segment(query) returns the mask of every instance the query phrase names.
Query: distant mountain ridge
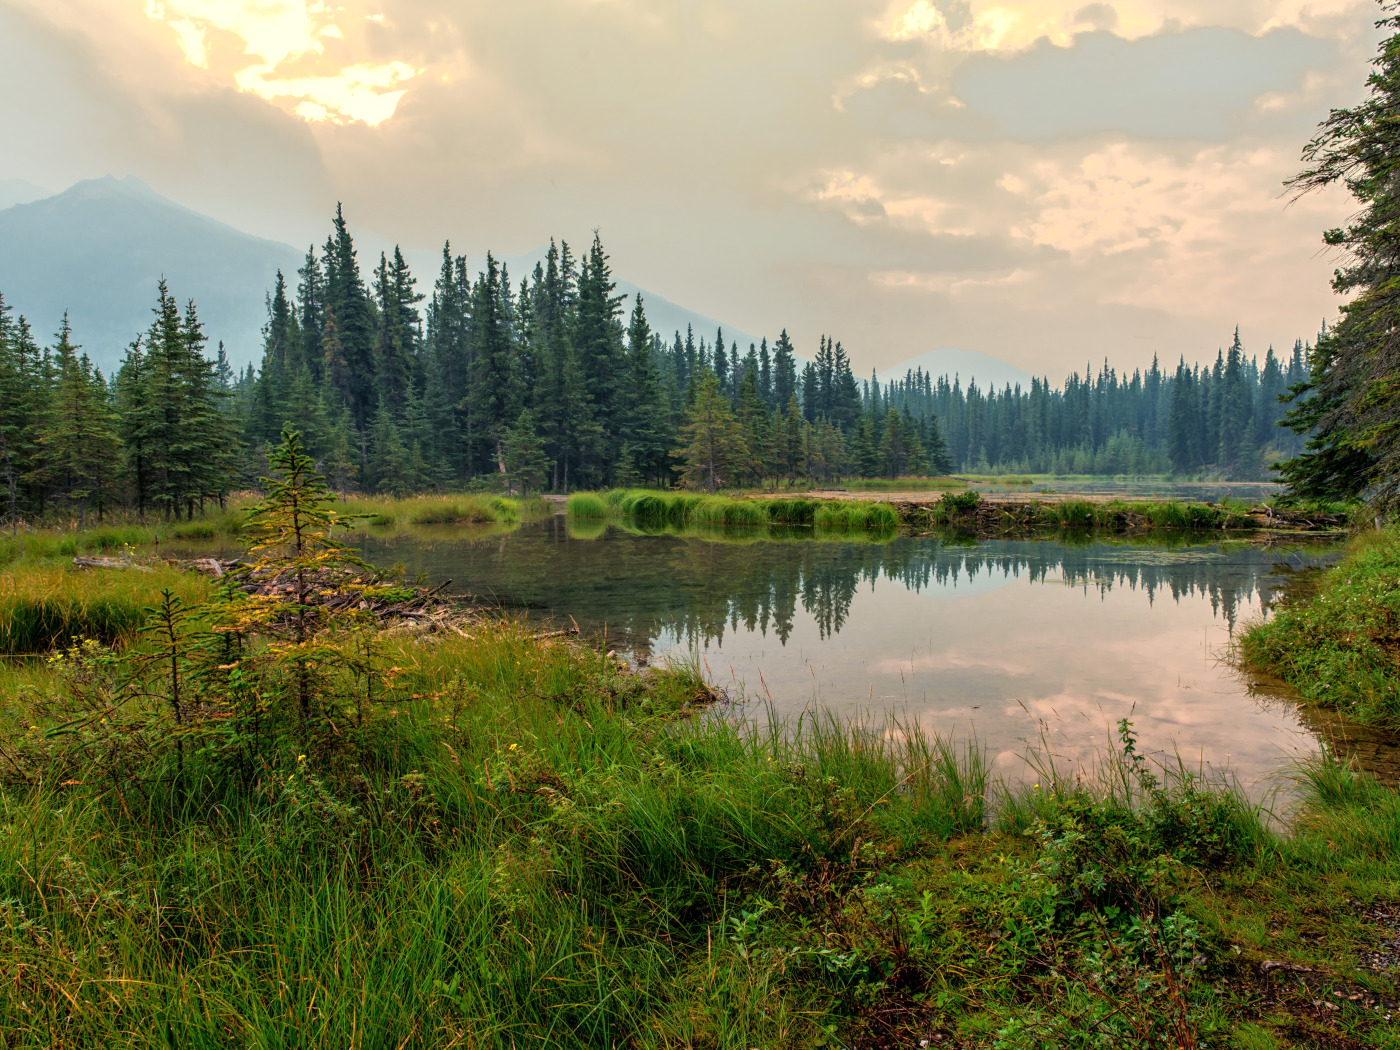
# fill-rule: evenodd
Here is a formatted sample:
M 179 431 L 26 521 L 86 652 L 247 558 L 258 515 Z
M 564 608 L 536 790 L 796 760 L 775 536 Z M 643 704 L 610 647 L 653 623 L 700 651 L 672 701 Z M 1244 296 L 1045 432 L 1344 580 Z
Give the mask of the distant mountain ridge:
M 6 209 L 14 205 L 34 201 L 52 195 L 50 192 L 27 180 L 14 178 L 2 178 L 0 182 L 0 209 Z
M 235 363 L 254 359 L 258 352 L 267 291 L 278 268 L 293 273 L 303 255 L 288 246 L 249 235 L 162 197 L 138 178 L 109 176 L 78 183 L 58 195 L 0 210 L 0 289 L 9 305 L 29 318 L 39 341 L 47 342 L 67 310 L 77 340 L 105 373 L 113 370 L 128 344 L 150 326 L 159 277 L 166 275 L 171 291 L 182 303 L 192 297 L 212 343 L 222 339 Z

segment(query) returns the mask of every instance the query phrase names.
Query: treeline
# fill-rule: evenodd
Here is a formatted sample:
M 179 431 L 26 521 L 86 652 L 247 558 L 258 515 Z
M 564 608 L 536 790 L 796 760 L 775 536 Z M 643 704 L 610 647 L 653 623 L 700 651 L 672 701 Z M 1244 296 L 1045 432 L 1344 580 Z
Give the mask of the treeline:
M 1105 362 L 1099 372 L 1072 373 L 1060 389 L 1053 389 L 1045 378 L 1033 378 L 1029 389 L 1007 387 L 988 390 L 916 371 L 882 390 L 873 376 L 869 384 L 877 412 L 889 405 L 918 418 L 928 414 L 938 419 L 953 461 L 966 471 L 1113 475 L 1172 474 L 1190 476 L 1206 473 L 1223 478 L 1263 478 L 1274 461 L 1298 454 L 1304 438 L 1278 425 L 1288 410 L 1280 399 L 1308 378 L 1311 349 L 1300 340 L 1283 361 L 1269 348 L 1262 363 L 1246 354 L 1237 330 L 1230 348 L 1218 352 L 1213 366 L 1187 365 L 1182 358 L 1174 370 L 1163 369 L 1155 358 L 1150 369 L 1121 376 Z
M 284 421 L 293 421 L 338 486 L 393 493 L 468 485 L 566 489 L 645 483 L 667 485 L 702 472 L 705 484 L 743 485 L 782 479 L 827 481 L 853 474 L 886 476 L 952 470 L 933 415 L 885 411 L 872 417 L 843 347 L 823 337 L 816 361 L 800 368 L 789 336 L 743 349 L 717 331 L 712 341 L 691 331 L 666 338 L 651 329 L 640 296 L 628 312 L 616 291 L 609 259 L 597 237 L 582 259 L 562 242 L 517 285 L 490 253 L 475 278 L 448 244 L 430 297 L 422 293 L 399 252 L 382 256 L 366 285 L 350 233 L 340 212 L 321 252 L 309 251 L 293 291 L 280 273 L 271 292 L 262 367 L 245 369 L 233 383 L 234 405 L 249 450 L 273 444 Z
M 812 361 L 800 362 L 788 334 L 744 348 L 723 336 L 653 332 L 640 295 L 627 310 L 598 237 L 581 260 L 562 242 L 517 285 L 490 253 L 476 277 L 447 244 L 431 295 L 422 292 L 399 251 L 382 255 L 366 281 L 347 223 L 338 208 L 329 239 L 309 251 L 292 287 L 281 272 L 274 276 L 260 366 L 231 371 L 221 346 L 211 360 L 194 302 L 181 309 L 162 280 L 150 329 L 132 343 L 114 377 L 103 377 L 74 343 L 66 322 L 49 347 L 39 347 L 28 324 L 0 304 L 0 477 L 11 522 L 61 504 L 81 516 L 116 505 L 178 517 L 257 480 L 285 422 L 301 430 L 305 446 L 337 489 L 396 494 L 463 487 L 569 490 L 642 484 L 715 487 L 947 473 L 957 470 L 1119 474 L 1167 473 L 1259 477 L 1272 459 L 1294 454 L 1299 437 L 1278 429 L 1279 395 L 1307 378 L 1310 354 L 1300 342 L 1282 363 L 1269 351 L 1262 365 L 1246 355 L 1237 337 L 1211 368 L 1185 365 L 1120 376 L 1106 365 L 1095 376 L 1073 374 L 1059 390 L 1042 379 L 996 392 L 915 371 L 898 382 L 857 381 L 842 343 L 823 336 Z
M 82 523 L 91 509 L 99 514 L 117 505 L 155 511 L 166 517 L 191 516 L 209 500 L 222 501 L 244 468 L 238 421 L 231 409 L 231 373 L 221 347 L 214 361 L 205 355 L 206 339 L 193 301 L 182 311 L 162 279 L 152 327 L 129 346 L 118 372 L 108 381 L 74 342 L 66 314 L 51 347 L 41 348 L 24 318 L 16 320 L 0 296 L 0 473 L 6 517 L 12 525 L 57 505 L 76 511 Z

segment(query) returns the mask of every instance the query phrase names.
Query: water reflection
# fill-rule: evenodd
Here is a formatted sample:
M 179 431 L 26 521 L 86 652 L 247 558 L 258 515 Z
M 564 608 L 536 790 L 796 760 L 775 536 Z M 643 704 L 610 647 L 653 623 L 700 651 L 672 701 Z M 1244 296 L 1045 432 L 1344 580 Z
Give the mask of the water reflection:
M 1133 717 L 1145 746 L 1238 771 L 1246 780 L 1277 769 L 1286 756 L 1316 746 L 1292 704 L 1259 703 L 1221 655 L 1241 622 L 1262 612 L 1293 569 L 1334 560 L 1338 549 L 1314 545 L 1276 548 L 1222 542 L 1148 546 L 1064 539 L 973 542 L 897 536 L 803 538 L 785 530 L 717 534 L 644 534 L 611 526 L 583 531 L 559 518 L 525 526 L 507 535 L 479 536 L 451 530 L 366 539 L 365 556 L 380 564 L 396 563 L 543 615 L 573 616 L 588 633 L 606 631 L 610 643 L 703 660 L 719 685 L 768 701 L 781 717 L 818 705 L 854 717 L 901 715 L 942 734 L 976 735 L 1011 776 L 1020 768 L 1025 743 L 1043 736 L 1066 761 L 1080 761 L 1105 744 L 1118 717 Z

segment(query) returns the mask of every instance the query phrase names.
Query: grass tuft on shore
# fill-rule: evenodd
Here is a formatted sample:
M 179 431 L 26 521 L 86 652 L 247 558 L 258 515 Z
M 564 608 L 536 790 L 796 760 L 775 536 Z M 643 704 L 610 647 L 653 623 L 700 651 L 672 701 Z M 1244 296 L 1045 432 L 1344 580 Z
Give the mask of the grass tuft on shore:
M 59 565 L 21 565 L 0 572 L 0 654 L 42 653 L 87 638 L 109 646 L 129 640 L 146 620 L 146 610 L 154 603 L 161 588 L 168 588 L 188 604 L 204 601 L 210 590 L 208 581 L 199 575 L 163 567 L 116 569 L 76 569 Z
M 1389 730 L 1400 730 L 1400 674 L 1396 674 L 1400 650 L 1400 531 L 1391 528 L 1360 533 L 1353 541 L 1342 563 L 1319 574 L 1315 591 L 1283 603 L 1269 619 L 1251 624 L 1240 639 L 1240 654 L 1246 667 L 1284 680 L 1308 702 L 1338 711 L 1351 720 Z
M 605 493 L 575 493 L 565 507 L 570 518 L 589 519 L 610 519 L 644 525 L 694 526 L 821 526 L 827 529 L 886 529 L 899 526 L 898 512 L 889 504 L 864 501 L 817 500 L 795 497 L 737 499 L 723 496 L 658 490 L 613 490 Z

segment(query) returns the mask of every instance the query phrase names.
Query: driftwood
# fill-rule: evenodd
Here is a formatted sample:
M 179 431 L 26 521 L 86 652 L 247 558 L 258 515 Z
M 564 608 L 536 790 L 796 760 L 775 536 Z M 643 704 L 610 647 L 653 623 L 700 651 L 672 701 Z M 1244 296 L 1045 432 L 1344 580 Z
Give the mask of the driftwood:
M 96 568 L 125 570 L 130 569 L 143 572 L 152 572 L 150 566 L 136 562 L 123 559 L 95 557 L 75 557 L 73 561 L 75 565 L 85 568 Z

